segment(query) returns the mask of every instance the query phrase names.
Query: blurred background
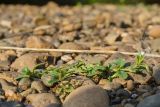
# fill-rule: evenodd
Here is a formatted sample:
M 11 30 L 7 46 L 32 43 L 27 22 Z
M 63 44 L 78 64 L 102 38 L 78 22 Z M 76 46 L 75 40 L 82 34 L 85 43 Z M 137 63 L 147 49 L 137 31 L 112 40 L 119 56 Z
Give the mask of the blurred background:
M 101 3 L 107 3 L 122 4 L 133 4 L 142 3 L 149 4 L 160 3 L 160 0 L 0 0 L 0 3 L 15 4 L 29 4 L 42 5 L 50 1 L 53 1 L 59 4 L 60 5 L 73 5 L 82 4 L 86 4 Z

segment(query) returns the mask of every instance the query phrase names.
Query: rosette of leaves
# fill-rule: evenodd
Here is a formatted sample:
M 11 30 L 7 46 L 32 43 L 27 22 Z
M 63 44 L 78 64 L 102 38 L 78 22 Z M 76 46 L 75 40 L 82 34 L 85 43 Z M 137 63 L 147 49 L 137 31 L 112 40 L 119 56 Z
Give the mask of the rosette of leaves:
M 135 59 L 134 63 L 128 66 L 126 66 L 126 62 L 125 60 L 120 58 L 120 59 L 117 60 L 112 63 L 109 64 L 107 68 L 109 69 L 107 70 L 111 72 L 111 74 L 108 79 L 111 80 L 114 78 L 119 77 L 125 79 L 129 78 L 128 77 L 128 72 L 138 73 L 142 73 L 144 70 L 149 71 L 149 69 L 148 65 L 144 63 L 144 54 L 139 53 L 135 58 Z
M 38 69 L 40 70 L 35 70 L 31 71 L 28 67 L 24 67 L 21 72 L 20 75 L 15 79 L 18 80 L 19 80 L 23 78 L 31 78 L 29 79 L 40 78 L 41 77 L 43 73 L 42 74 L 42 70 Z
M 111 73 L 111 76 L 109 76 L 109 80 L 113 80 L 111 79 L 118 77 L 125 79 L 129 78 L 128 77 L 128 75 L 126 71 L 125 70 L 125 65 L 126 63 L 124 59 L 119 59 L 117 60 L 112 63 L 108 65 L 108 69 Z
M 21 71 L 20 75 L 15 79 L 18 80 L 19 80 L 23 78 L 28 78 L 32 79 L 37 78 L 42 78 L 40 77 L 44 74 L 44 70 L 42 69 L 38 69 L 36 68 L 40 66 L 43 64 L 39 64 L 37 65 L 32 69 L 34 70 L 30 70 L 28 67 L 24 67 Z

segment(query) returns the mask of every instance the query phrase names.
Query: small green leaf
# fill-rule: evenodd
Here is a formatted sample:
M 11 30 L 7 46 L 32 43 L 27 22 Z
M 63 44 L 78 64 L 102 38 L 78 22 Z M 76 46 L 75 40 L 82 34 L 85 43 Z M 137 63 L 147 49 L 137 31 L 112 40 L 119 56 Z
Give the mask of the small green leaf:
M 128 76 L 127 72 L 123 71 L 119 71 L 118 74 L 119 77 L 123 79 L 127 79 L 128 77 Z
M 29 68 L 28 67 L 24 67 L 22 70 L 21 74 L 24 75 L 31 75 L 31 72 Z

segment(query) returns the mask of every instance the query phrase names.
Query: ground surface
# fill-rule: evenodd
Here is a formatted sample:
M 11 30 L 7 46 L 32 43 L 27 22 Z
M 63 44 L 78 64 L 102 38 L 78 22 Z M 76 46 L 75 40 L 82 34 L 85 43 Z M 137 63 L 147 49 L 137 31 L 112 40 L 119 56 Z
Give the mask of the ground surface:
M 160 54 L 160 6 L 155 5 L 151 6 L 142 6 L 144 5 L 129 6 L 99 5 L 64 7 L 60 7 L 53 3 L 48 3 L 47 5 L 39 7 L 38 6 L 20 5 L 0 5 L 0 46 L 38 48 L 70 49 L 77 50 L 82 50 L 86 49 L 91 50 L 111 50 L 129 52 L 134 52 L 143 51 L 147 53 Z M 128 62 L 132 62 L 135 56 L 129 56 L 116 53 L 112 55 L 100 54 L 82 54 L 72 53 L 72 54 L 53 52 L 44 53 L 26 52 L 10 50 L 5 51 L 0 49 L 0 82 L 1 86 L 0 91 L 0 107 L 17 107 L 18 104 L 21 107 L 25 106 L 30 107 L 60 107 L 61 104 L 65 107 L 134 107 L 159 107 L 160 105 L 159 101 L 160 83 L 160 58 L 145 57 L 145 62 L 150 68 L 150 73 L 145 72 L 144 75 L 140 74 L 130 74 L 130 77 L 125 80 L 118 78 L 114 78 L 111 83 L 105 79 L 92 80 L 92 79 L 85 76 L 75 76 L 50 86 L 44 81 L 50 77 L 45 77 L 40 79 L 36 78 L 32 79 L 24 78 L 19 81 L 15 80 L 22 71 L 25 66 L 32 70 L 37 64 L 41 64 L 39 68 L 44 69 L 50 66 L 60 66 L 64 64 L 72 64 L 79 60 L 83 61 L 87 64 L 91 64 L 100 63 L 104 66 L 116 59 L 121 58 L 125 59 Z M 67 89 L 59 91 L 62 93 L 54 92 L 63 84 L 70 84 L 75 86 L 73 90 Z

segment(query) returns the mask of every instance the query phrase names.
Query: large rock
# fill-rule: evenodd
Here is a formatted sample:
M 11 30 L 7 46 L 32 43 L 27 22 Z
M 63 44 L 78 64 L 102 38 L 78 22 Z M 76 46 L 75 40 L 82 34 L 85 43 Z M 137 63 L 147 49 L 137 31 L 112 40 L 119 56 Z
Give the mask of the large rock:
M 159 98 L 160 100 L 160 94 L 155 94 L 157 95 L 153 95 L 146 98 L 137 105 L 137 107 L 160 107 L 160 103 Z
M 70 94 L 68 95 L 63 104 L 63 107 L 109 107 L 109 98 L 106 92 L 104 91 L 106 90 L 104 90 L 98 86 L 90 85 L 85 85 L 87 86 L 83 86 L 78 88 Z
M 59 100 L 55 97 L 55 95 L 48 93 L 42 93 L 40 94 L 31 94 L 27 96 L 27 100 L 29 100 L 34 107 L 60 107 L 60 105 L 61 105 Z

